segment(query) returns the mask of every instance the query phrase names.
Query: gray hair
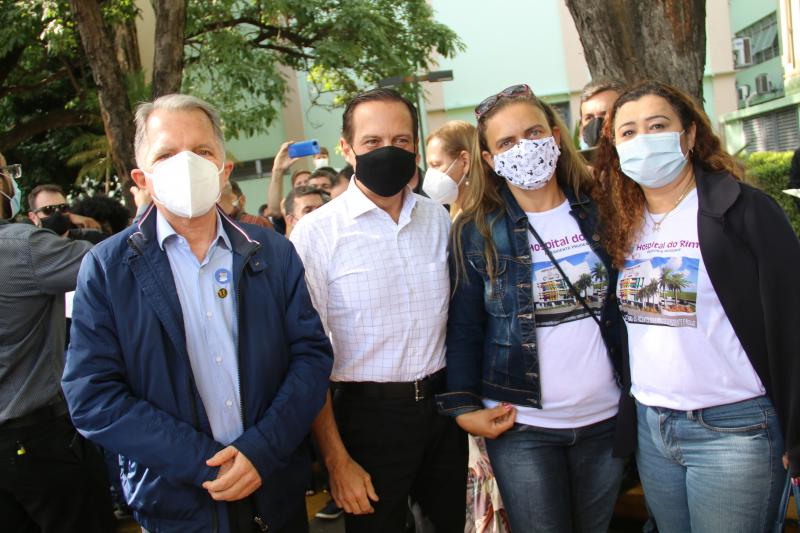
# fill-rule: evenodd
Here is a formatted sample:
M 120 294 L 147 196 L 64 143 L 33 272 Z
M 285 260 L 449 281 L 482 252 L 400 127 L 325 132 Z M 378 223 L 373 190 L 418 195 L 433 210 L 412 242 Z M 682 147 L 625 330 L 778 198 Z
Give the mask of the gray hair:
M 162 96 L 153 101 L 140 104 L 137 108 L 135 115 L 135 135 L 134 146 L 137 165 L 142 168 L 145 161 L 145 154 L 147 147 L 146 137 L 147 133 L 147 122 L 151 114 L 157 110 L 174 111 L 185 111 L 200 110 L 207 116 L 211 123 L 214 135 L 224 155 L 225 149 L 224 139 L 221 126 L 221 121 L 219 113 L 215 107 L 201 99 L 190 95 L 176 93 Z

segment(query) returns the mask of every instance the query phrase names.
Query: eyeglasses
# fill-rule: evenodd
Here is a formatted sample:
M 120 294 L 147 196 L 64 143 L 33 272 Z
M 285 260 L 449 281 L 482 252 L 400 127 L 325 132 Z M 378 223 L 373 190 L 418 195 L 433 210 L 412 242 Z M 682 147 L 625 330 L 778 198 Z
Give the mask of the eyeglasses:
M 51 216 L 57 211 L 60 213 L 69 213 L 71 208 L 66 204 L 56 204 L 54 205 L 50 205 L 39 208 L 34 211 L 36 213 L 41 213 L 45 216 Z
M 483 115 L 492 109 L 500 99 L 527 94 L 532 95 L 534 94 L 527 84 L 517 84 L 509 87 L 500 92 L 485 99 L 476 106 L 474 111 L 476 119 L 480 119 Z

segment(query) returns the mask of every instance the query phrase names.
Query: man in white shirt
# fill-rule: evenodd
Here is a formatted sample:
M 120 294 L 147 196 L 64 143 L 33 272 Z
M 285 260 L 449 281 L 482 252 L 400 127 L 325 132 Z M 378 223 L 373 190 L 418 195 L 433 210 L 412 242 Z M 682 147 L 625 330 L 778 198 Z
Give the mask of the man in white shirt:
M 334 499 L 346 512 L 346 532 L 404 532 L 408 495 L 412 495 L 439 531 L 464 531 L 467 455 L 466 435 L 448 418 L 438 415 L 433 395 L 444 389 L 444 343 L 449 295 L 449 275 L 446 261 L 449 218 L 439 204 L 413 193 L 407 185 L 416 170 L 418 121 L 414 106 L 392 89 L 377 89 L 360 94 L 349 103 L 344 113 L 341 149 L 356 173 L 345 193 L 300 220 L 290 237 L 305 264 L 307 284 L 334 347 L 333 393 L 312 427 L 327 467 Z

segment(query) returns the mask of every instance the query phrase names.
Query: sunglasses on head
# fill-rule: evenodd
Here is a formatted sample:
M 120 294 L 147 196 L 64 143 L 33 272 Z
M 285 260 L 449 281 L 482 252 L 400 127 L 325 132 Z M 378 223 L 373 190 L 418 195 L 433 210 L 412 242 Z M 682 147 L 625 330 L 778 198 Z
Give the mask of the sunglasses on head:
M 500 99 L 505 98 L 528 94 L 532 95 L 533 93 L 529 86 L 526 84 L 518 84 L 509 87 L 496 94 L 485 99 L 476 106 L 474 111 L 476 119 L 480 119 L 483 115 L 492 109 Z
M 46 216 L 51 216 L 57 211 L 60 213 L 69 213 L 71 208 L 66 204 L 57 204 L 53 205 L 44 206 L 35 210 L 34 212 L 42 214 Z

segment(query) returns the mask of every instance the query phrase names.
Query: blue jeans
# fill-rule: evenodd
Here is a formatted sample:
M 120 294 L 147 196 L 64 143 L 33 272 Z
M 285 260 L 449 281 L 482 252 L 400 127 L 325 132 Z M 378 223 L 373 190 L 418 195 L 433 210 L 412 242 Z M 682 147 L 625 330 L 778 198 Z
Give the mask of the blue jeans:
M 638 436 L 637 463 L 647 502 L 653 514 L 660 533 L 706 533 L 727 532 L 755 533 L 769 531 L 776 516 L 786 475 L 782 465 L 783 439 L 774 407 L 767 397 L 763 396 L 745 401 L 692 411 L 682 411 L 646 406 L 637 402 Z
M 513 532 L 540 533 L 584 532 L 591 533 L 607 531 L 622 476 L 625 460 L 612 457 L 615 422 L 614 418 L 585 427 L 572 429 L 549 429 L 518 424 L 494 440 L 486 440 L 487 450 Z

